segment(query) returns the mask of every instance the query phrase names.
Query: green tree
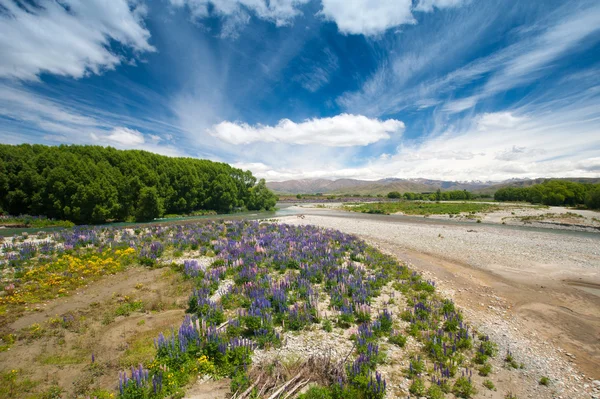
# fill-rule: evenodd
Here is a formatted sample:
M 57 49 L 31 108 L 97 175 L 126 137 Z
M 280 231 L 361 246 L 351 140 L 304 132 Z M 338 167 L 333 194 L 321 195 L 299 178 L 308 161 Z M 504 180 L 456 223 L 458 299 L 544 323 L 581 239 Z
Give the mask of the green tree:
M 136 221 L 150 221 L 163 215 L 162 201 L 158 194 L 156 187 L 143 187 L 140 191 L 139 198 L 136 209 Z
M 261 179 L 256 186 L 250 189 L 250 196 L 248 204 L 248 210 L 260 210 L 262 209 L 267 210 L 273 209 L 275 206 L 277 201 L 277 197 L 266 187 L 266 183 L 264 179 Z
M 585 200 L 585 204 L 588 208 L 593 209 L 600 209 L 600 185 L 596 185 L 596 187 L 589 191 L 587 195 Z
M 396 191 L 392 191 L 387 194 L 387 197 L 391 199 L 397 199 L 401 198 L 401 196 L 400 192 Z

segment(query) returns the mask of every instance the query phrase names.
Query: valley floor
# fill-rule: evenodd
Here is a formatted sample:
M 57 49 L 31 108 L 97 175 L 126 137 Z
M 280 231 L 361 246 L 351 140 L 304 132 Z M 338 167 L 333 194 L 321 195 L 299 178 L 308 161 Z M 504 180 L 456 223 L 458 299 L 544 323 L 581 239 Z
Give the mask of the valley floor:
M 522 373 L 533 381 L 523 397 L 544 397 L 534 381 L 545 375 L 556 381 L 554 397 L 600 397 L 600 386 L 592 384 L 600 378 L 600 235 L 551 231 L 545 232 L 503 228 L 486 224 L 475 225 L 427 223 L 387 220 L 383 217 L 348 217 L 348 213 L 311 208 L 302 217 L 292 216 L 280 218 L 281 223 L 318 225 L 357 235 L 380 249 L 397 257 L 436 282 L 441 290 L 456 301 L 471 320 L 501 345 L 501 353 L 509 349 L 528 366 Z

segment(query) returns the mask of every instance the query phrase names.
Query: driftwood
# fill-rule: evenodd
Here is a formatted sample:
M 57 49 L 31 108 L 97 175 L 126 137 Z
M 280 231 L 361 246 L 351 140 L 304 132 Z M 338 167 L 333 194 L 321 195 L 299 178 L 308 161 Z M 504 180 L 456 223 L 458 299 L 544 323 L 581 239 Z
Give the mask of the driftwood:
M 303 373 L 304 369 L 294 377 L 287 382 L 285 383 L 271 395 L 268 399 L 274 399 L 278 397 L 290 384 L 294 382 L 299 378 L 300 378 Z
M 257 379 L 248 389 L 238 396 L 233 395 L 232 399 L 242 399 L 252 392 L 252 391 L 258 383 L 259 383 L 262 376 L 261 374 Z
M 305 380 L 304 380 L 297 384 L 289 390 L 288 389 L 287 394 L 281 399 L 287 399 L 291 398 L 294 393 L 301 388 L 310 382 L 310 378 Z

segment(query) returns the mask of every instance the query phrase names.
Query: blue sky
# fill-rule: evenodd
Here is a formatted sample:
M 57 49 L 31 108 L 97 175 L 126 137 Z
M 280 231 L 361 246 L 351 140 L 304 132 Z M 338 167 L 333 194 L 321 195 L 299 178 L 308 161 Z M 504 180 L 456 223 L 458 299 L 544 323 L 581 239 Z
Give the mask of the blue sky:
M 146 150 L 168 155 L 206 158 L 229 163 L 271 180 L 306 178 L 427 178 L 451 180 L 500 180 L 510 178 L 600 176 L 600 3 L 596 0 L 545 1 L 473 0 L 183 0 L 0 0 L 0 141 L 4 143 L 91 144 Z

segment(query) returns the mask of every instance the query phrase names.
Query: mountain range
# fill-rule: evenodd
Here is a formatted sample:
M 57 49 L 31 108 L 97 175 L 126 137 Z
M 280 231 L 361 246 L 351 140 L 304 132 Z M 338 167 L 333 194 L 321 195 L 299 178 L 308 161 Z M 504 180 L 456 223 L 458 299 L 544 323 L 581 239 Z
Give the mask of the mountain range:
M 381 194 L 385 195 L 391 191 L 406 192 L 433 192 L 439 189 L 443 191 L 456 190 L 465 190 L 477 193 L 493 194 L 497 190 L 504 187 L 526 187 L 543 182 L 547 178 L 527 179 L 511 179 L 499 182 L 485 181 L 466 181 L 468 182 L 435 180 L 419 178 L 413 179 L 386 178 L 374 181 L 351 179 L 339 179 L 335 180 L 321 179 L 308 179 L 290 180 L 278 182 L 267 182 L 267 187 L 279 194 L 359 194 L 363 195 L 368 194 L 374 195 Z M 565 178 L 559 180 L 565 180 L 583 183 L 600 183 L 600 178 Z

